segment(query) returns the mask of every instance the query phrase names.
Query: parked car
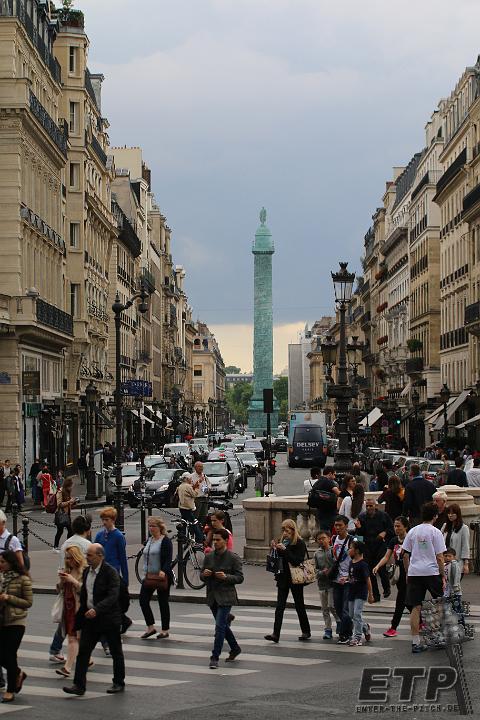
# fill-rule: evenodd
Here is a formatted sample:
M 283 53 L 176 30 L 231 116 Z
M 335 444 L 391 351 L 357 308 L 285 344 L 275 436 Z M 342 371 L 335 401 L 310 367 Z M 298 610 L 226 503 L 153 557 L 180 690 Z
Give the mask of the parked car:
M 236 457 L 245 465 L 247 472 L 247 476 L 255 476 L 258 465 L 258 460 L 253 452 L 244 451 L 246 452 L 237 453 Z
M 217 461 L 204 463 L 204 473 L 207 477 L 210 483 L 210 496 L 220 495 L 227 499 L 234 496 L 236 491 L 235 482 L 235 475 L 229 463 L 224 461 Z
M 122 464 L 122 493 L 124 501 L 129 490 L 134 483 L 140 476 L 140 465 L 136 462 L 128 462 Z M 116 485 L 115 478 L 115 471 L 113 470 L 107 480 L 105 489 L 106 501 L 108 505 L 114 502 Z
M 273 443 L 273 447 L 276 452 L 287 452 L 288 444 L 288 440 L 286 436 L 282 434 L 275 437 Z
M 174 497 L 184 471 L 183 469 L 152 468 L 147 475 L 148 478 L 145 483 L 145 492 L 148 503 L 156 507 L 175 507 L 177 504 Z M 140 483 L 139 480 L 133 483 L 126 496 L 126 500 L 132 508 L 138 507 L 141 502 L 141 494 Z

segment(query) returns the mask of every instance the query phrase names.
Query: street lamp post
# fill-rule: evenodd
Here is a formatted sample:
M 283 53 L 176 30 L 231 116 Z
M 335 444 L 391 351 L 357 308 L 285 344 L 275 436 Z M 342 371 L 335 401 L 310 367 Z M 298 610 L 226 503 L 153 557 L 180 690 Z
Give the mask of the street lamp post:
M 94 410 L 97 397 L 97 391 L 92 381 L 90 381 L 85 390 L 87 408 L 89 419 L 89 461 L 86 473 L 86 492 L 85 501 L 97 500 L 96 487 L 96 474 L 94 460 L 94 454 L 95 450 L 94 441 Z
M 137 420 L 138 424 L 137 431 L 138 453 L 140 454 L 143 449 L 142 425 L 141 422 L 141 412 L 143 405 L 143 398 L 139 396 L 135 399 L 135 403 L 137 411 Z
M 412 434 L 413 440 L 413 448 L 411 448 L 411 455 L 415 456 L 417 446 L 418 426 L 418 410 L 420 402 L 420 396 L 415 387 L 411 395 L 411 401 L 414 411 L 414 430 Z
M 349 428 L 348 415 L 350 402 L 354 394 L 352 388 L 348 382 L 347 368 L 346 311 L 351 299 L 355 274 L 347 271 L 348 262 L 340 262 L 340 270 L 335 273 L 331 273 L 335 291 L 335 299 L 340 315 L 340 331 L 338 349 L 337 383 L 328 385 L 327 396 L 335 399 L 337 406 L 337 426 L 339 445 L 335 457 L 334 467 L 337 474 L 342 475 L 352 470 L 352 452 L 349 445 Z M 326 365 L 328 358 L 324 358 Z
M 160 408 L 160 404 L 154 396 L 152 403 L 152 409 L 154 413 L 155 421 L 154 439 L 155 445 L 155 449 L 158 453 L 159 441 L 159 429 L 158 425 L 159 423 L 158 412 Z
M 442 404 L 443 402 L 444 432 L 444 443 L 446 444 L 448 433 L 448 422 L 447 409 L 451 394 L 447 384 L 444 383 L 439 393 Z
M 124 532 L 124 520 L 122 486 L 122 417 L 123 401 L 121 389 L 121 317 L 122 313 L 133 305 L 136 300 L 140 300 L 138 307 L 139 312 L 144 313 L 148 310 L 147 300 L 149 295 L 142 282 L 140 290 L 124 303 L 120 302 L 120 297 L 118 291 L 112 307 L 115 319 L 116 381 L 115 388 L 116 432 L 115 493 L 115 507 L 117 511 L 117 515 L 116 524 L 120 531 Z

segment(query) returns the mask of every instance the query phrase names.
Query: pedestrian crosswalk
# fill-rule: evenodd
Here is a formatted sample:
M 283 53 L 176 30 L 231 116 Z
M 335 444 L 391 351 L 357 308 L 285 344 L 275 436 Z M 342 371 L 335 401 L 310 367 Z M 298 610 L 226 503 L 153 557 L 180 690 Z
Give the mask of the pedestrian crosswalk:
M 362 662 L 368 662 L 368 656 L 389 656 L 396 645 L 398 650 L 406 647 L 402 641 L 410 640 L 407 614 L 403 618 L 397 638 L 384 638 L 382 634 L 389 624 L 390 615 L 366 611 L 365 617 L 372 629 L 372 643 L 354 648 L 336 644 L 335 640 L 323 641 L 323 619 L 320 612 L 309 612 L 312 635 L 311 642 L 299 643 L 297 638 L 300 632 L 296 612 L 290 608 L 286 610 L 279 644 L 271 644 L 262 637 L 273 629 L 275 609 L 240 606 L 233 609 L 235 617 L 232 627 L 242 649 L 241 657 L 230 665 L 221 662 L 219 669 L 213 672 L 207 667 L 213 641 L 213 618 L 207 607 L 201 605 L 189 606 L 172 604 L 172 625 L 169 638 L 158 642 L 155 637 L 146 641 L 139 639 L 145 628 L 143 618 L 136 616 L 123 644 L 129 697 L 138 689 L 160 694 L 179 687 L 182 693 L 197 682 L 210 684 L 215 689 L 219 678 L 228 678 L 229 686 L 243 678 L 262 677 L 261 673 L 287 673 L 286 678 L 295 668 L 306 673 L 311 666 L 313 672 L 321 673 L 323 668 L 355 661 L 355 656 L 365 656 Z M 23 639 L 19 654 L 19 663 L 28 676 L 21 694 L 13 705 L 0 706 L 0 717 L 36 707 L 40 701 L 54 703 L 100 701 L 111 702 L 112 698 L 104 692 L 111 682 L 112 660 L 104 656 L 100 647 L 93 654 L 94 666 L 88 674 L 87 694 L 80 698 L 65 695 L 62 691 L 63 686 L 72 682 L 55 674 L 55 668 L 47 659 L 52 634 L 38 634 L 28 632 Z M 472 619 L 474 626 L 480 626 L 480 618 Z M 133 617 L 137 614 L 135 605 L 131 608 Z

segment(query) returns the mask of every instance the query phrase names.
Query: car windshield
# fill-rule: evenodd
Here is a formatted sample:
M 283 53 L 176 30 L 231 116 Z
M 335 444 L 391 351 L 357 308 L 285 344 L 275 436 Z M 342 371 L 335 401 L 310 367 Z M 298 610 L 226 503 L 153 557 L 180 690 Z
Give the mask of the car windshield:
M 227 463 L 217 462 L 213 462 L 209 463 L 204 463 L 204 472 L 207 477 L 225 477 L 228 473 Z
M 239 463 L 234 460 L 229 460 L 229 463 L 232 470 L 237 471 L 239 470 Z
M 189 445 L 185 444 L 176 444 L 174 445 L 166 446 L 166 449 L 170 450 L 171 453 L 176 454 L 184 454 L 188 452 Z
M 151 480 L 157 482 L 159 481 L 170 482 L 174 475 L 177 470 L 173 469 L 158 469 L 154 470 L 154 474 Z
M 140 472 L 136 465 L 131 465 L 133 466 L 123 466 L 122 469 L 122 477 L 130 477 L 139 476 L 139 472 Z
M 246 461 L 256 461 L 256 457 L 255 457 L 254 453 L 249 452 L 245 452 L 243 453 L 239 453 L 238 456 L 241 460 Z
M 163 456 L 149 456 L 144 459 L 144 465 L 148 468 L 159 465 L 164 464 L 166 465 L 166 462 Z
M 251 441 L 246 441 L 245 446 L 247 448 L 251 450 L 258 450 L 260 451 L 264 449 L 259 441 L 253 441 L 249 440 Z
M 322 441 L 322 431 L 320 426 L 310 425 L 312 426 L 297 426 L 294 431 L 294 443 L 303 442 L 315 442 Z

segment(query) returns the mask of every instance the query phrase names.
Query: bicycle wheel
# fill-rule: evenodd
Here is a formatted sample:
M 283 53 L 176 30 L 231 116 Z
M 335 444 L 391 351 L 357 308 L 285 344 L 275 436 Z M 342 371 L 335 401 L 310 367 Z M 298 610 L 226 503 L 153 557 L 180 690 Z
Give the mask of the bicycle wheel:
M 143 572 L 141 572 L 141 570 L 143 571 L 143 566 L 142 562 L 143 554 L 143 550 L 144 549 L 140 550 L 136 557 L 135 564 L 135 574 L 139 584 L 141 584 L 143 577 Z
M 205 582 L 201 579 L 200 575 L 203 565 L 205 556 L 203 552 L 199 550 L 195 550 L 191 547 L 189 547 L 184 556 L 183 570 L 186 583 L 193 589 L 201 589 L 205 586 Z

